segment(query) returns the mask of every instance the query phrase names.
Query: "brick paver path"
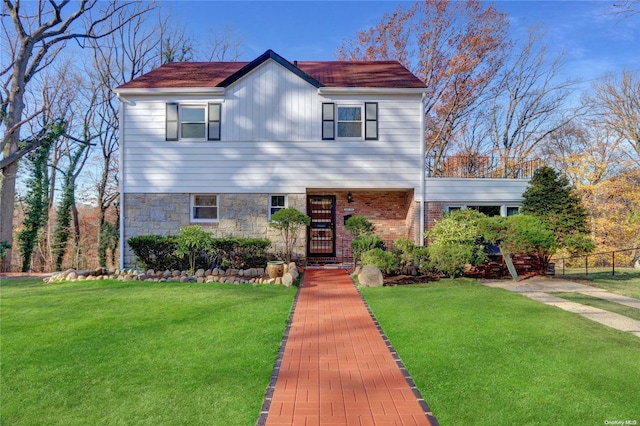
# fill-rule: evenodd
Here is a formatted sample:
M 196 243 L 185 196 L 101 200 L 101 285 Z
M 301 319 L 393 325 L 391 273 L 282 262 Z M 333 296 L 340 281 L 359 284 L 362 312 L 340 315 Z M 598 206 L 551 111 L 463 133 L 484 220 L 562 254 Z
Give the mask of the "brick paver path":
M 376 325 L 360 295 L 345 271 L 338 269 L 307 269 L 304 276 L 270 402 L 266 419 L 266 426 L 282 425 L 438 425 L 426 404 L 405 377 L 406 371 L 395 358 Z

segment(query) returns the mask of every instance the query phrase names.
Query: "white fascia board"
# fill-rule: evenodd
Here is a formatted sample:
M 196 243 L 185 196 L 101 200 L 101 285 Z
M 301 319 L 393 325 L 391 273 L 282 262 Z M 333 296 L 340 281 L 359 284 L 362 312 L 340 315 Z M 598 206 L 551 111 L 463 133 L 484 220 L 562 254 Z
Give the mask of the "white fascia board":
M 209 95 L 224 96 L 225 92 L 225 87 L 214 87 L 208 88 L 202 87 L 204 88 L 129 88 L 113 89 L 113 92 L 119 96 L 136 95 L 165 95 L 186 94 L 191 95 L 198 94 Z
M 418 88 L 378 88 L 356 87 L 322 87 L 318 89 L 318 95 L 357 94 L 372 94 L 376 95 L 383 94 L 412 95 L 422 95 L 426 89 Z

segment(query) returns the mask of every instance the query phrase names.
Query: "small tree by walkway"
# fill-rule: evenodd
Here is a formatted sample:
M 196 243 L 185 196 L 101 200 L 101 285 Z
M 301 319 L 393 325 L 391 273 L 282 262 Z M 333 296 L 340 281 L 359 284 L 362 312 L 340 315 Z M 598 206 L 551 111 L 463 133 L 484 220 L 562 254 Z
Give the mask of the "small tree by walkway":
M 291 207 L 280 210 L 273 214 L 269 223 L 272 228 L 279 230 L 284 241 L 285 247 L 284 255 L 287 263 L 291 262 L 292 253 L 297 241 L 300 232 L 303 227 L 310 225 L 310 218 L 305 214 Z

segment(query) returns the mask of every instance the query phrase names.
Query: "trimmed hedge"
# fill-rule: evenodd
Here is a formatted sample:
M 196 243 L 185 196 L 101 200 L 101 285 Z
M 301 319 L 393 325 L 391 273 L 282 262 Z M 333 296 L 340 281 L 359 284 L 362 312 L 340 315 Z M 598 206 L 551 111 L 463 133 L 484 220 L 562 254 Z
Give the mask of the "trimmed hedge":
M 208 269 L 214 267 L 241 269 L 257 267 L 264 267 L 268 259 L 266 251 L 271 245 L 271 241 L 267 239 L 245 238 L 213 238 L 210 249 L 202 251 L 196 260 L 196 268 Z M 162 236 L 152 235 L 128 238 L 127 242 L 137 258 L 137 263 L 145 269 L 164 270 L 185 270 L 190 268 L 188 259 L 179 257 L 176 253 L 177 245 L 176 236 Z

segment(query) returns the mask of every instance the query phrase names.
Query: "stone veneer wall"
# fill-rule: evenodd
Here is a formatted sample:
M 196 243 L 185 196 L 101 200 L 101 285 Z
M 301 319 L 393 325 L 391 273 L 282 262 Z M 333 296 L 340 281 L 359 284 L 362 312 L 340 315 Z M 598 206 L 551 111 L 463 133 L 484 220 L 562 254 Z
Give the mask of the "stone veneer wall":
M 269 194 L 219 194 L 219 222 L 213 223 L 190 222 L 190 194 L 163 194 L 125 193 L 124 198 L 124 267 L 131 267 L 135 265 L 135 256 L 126 243 L 126 240 L 134 236 L 149 235 L 176 235 L 180 229 L 192 225 L 198 225 L 216 237 L 267 238 L 272 241 L 271 252 L 277 252 L 282 250 L 281 238 L 278 232 L 271 229 L 268 224 L 268 216 Z M 288 205 L 306 213 L 306 194 L 288 194 Z M 295 251 L 294 257 L 305 257 L 306 252 L 304 230 L 299 237 L 299 245 Z

